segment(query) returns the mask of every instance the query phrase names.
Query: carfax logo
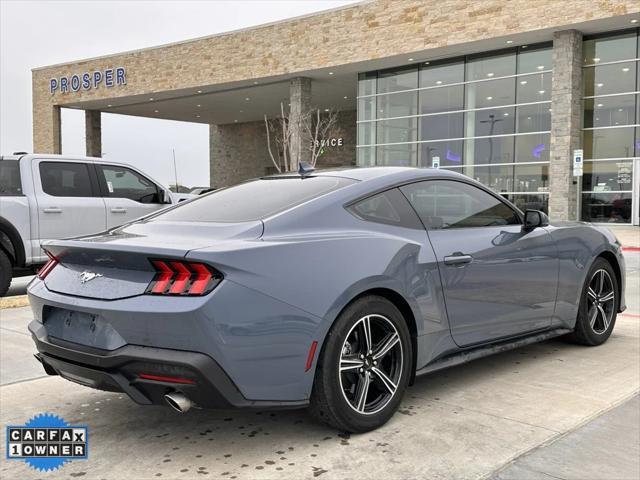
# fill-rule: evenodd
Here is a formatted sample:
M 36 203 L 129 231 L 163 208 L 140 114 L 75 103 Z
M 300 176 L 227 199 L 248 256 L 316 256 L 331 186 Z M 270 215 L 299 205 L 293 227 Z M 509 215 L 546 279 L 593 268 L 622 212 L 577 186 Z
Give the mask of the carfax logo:
M 23 460 L 35 469 L 42 471 L 54 470 L 71 460 L 87 459 L 88 451 L 88 443 L 87 426 L 70 426 L 62 418 L 46 413 L 35 416 L 23 426 L 7 426 L 7 459 L 14 460 Z

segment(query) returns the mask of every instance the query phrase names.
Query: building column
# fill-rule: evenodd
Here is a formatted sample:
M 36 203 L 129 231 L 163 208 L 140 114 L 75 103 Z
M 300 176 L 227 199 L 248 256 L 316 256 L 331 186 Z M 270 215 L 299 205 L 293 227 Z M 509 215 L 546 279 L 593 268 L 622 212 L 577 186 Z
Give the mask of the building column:
M 553 44 L 553 76 L 551 97 L 552 103 L 549 176 L 549 214 L 552 220 L 576 220 L 578 216 L 578 203 L 581 197 L 578 193 L 578 188 L 582 188 L 579 182 L 574 183 L 573 170 L 573 150 L 581 148 L 582 140 L 582 33 L 575 30 L 568 30 L 554 33 Z
M 101 112 L 97 110 L 85 110 L 85 132 L 86 154 L 87 156 L 96 157 L 102 157 L 101 127 Z
M 292 163 L 292 169 L 297 170 L 297 166 L 299 162 L 310 162 L 311 154 L 309 146 L 304 144 L 304 117 L 310 114 L 311 104 L 311 79 L 304 77 L 297 77 L 290 80 L 290 115 L 289 117 L 291 129 L 291 146 L 290 150 Z
M 33 152 L 38 153 L 61 154 L 61 112 L 59 106 L 46 104 L 41 107 L 37 108 L 34 100 L 33 117 Z

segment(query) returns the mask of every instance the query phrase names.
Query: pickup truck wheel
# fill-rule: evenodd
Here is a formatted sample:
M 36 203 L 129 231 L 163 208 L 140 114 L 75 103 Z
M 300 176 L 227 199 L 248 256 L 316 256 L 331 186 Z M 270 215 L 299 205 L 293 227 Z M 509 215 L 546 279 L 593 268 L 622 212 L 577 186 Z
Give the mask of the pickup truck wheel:
M 0 250 L 0 297 L 4 296 L 8 290 L 11 282 L 12 274 L 12 266 L 10 261 L 8 257 L 4 251 Z

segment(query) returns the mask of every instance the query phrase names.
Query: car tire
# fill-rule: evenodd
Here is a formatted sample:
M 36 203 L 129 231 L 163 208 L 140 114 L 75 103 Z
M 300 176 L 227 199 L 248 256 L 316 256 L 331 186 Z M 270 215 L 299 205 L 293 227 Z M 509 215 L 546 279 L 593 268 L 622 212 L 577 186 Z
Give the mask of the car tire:
M 12 265 L 10 259 L 4 251 L 0 249 L 0 297 L 3 297 L 7 292 L 9 288 L 11 282 L 12 276 Z
M 575 343 L 590 346 L 602 345 L 610 336 L 615 325 L 620 300 L 619 295 L 619 288 L 616 275 L 610 263 L 602 258 L 597 258 L 589 270 L 583 286 L 575 329 L 571 334 L 567 335 L 567 339 Z
M 341 313 L 328 333 L 319 356 L 310 403 L 310 413 L 320 421 L 340 430 L 354 433 L 370 431 L 383 425 L 392 417 L 399 405 L 408 384 L 412 366 L 412 346 L 410 334 L 405 319 L 397 308 L 385 298 L 377 296 L 368 296 L 357 299 Z

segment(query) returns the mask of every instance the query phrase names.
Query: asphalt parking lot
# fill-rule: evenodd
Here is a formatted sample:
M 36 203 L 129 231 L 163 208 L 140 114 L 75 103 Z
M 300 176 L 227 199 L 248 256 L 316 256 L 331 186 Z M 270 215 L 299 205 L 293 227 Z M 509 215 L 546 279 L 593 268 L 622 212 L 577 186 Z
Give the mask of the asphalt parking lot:
M 375 432 L 351 436 L 312 422 L 305 411 L 192 411 L 182 416 L 164 407 L 140 407 L 122 395 L 92 390 L 55 377 L 47 377 L 32 356 L 33 346 L 25 328 L 31 315 L 28 306 L 0 311 L 0 405 L 2 426 L 23 423 L 40 412 L 53 412 L 72 424 L 85 424 L 89 427 L 90 459 L 69 463 L 54 473 L 41 474 L 20 461 L 7 461 L 3 451 L 0 478 L 83 478 L 114 479 L 191 478 L 195 477 L 239 479 L 300 478 L 484 478 L 514 479 L 533 478 L 640 478 L 640 432 L 637 396 L 640 386 L 640 252 L 627 253 L 627 313 L 620 315 L 612 337 L 604 346 L 589 348 L 552 340 L 480 360 L 418 379 L 408 392 L 400 410 L 388 424 Z M 2 427 L 0 443 L 5 445 L 5 431 Z

